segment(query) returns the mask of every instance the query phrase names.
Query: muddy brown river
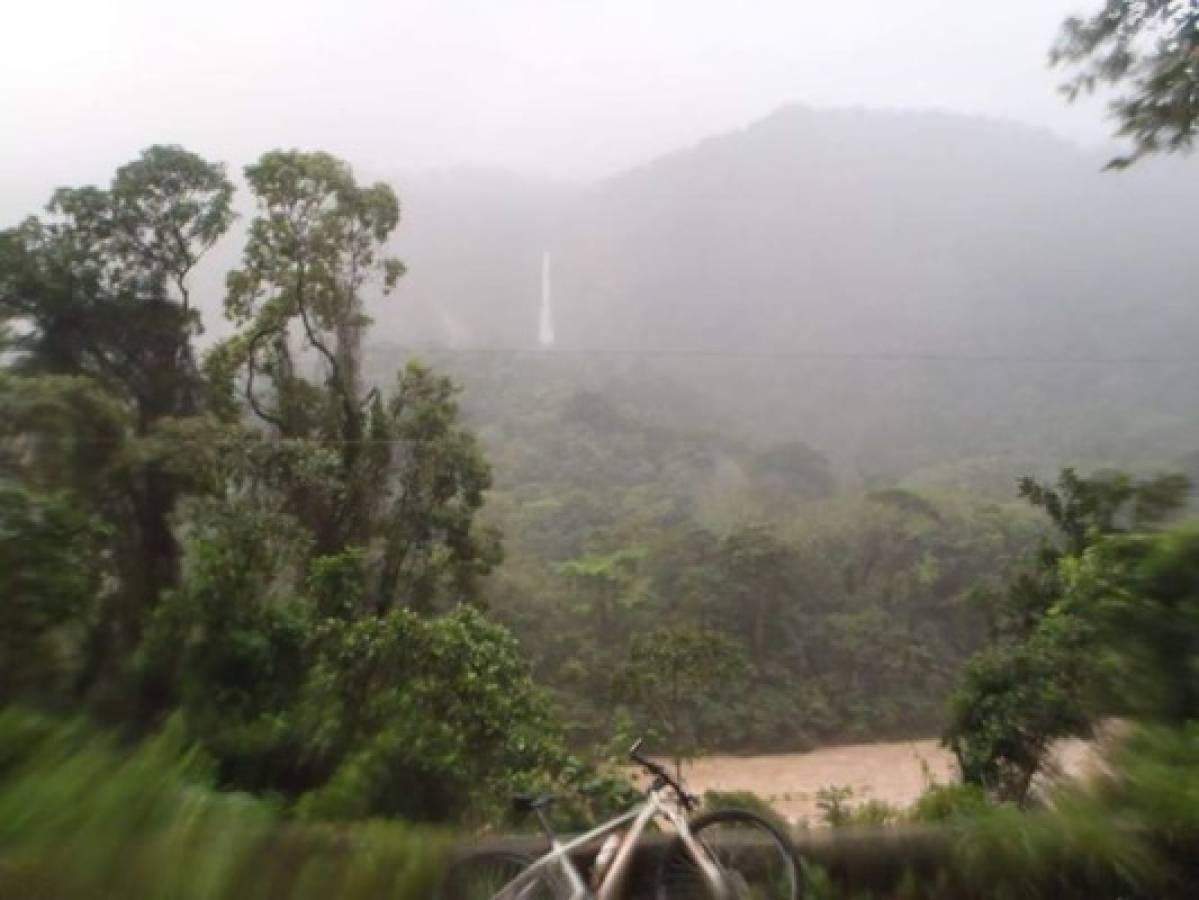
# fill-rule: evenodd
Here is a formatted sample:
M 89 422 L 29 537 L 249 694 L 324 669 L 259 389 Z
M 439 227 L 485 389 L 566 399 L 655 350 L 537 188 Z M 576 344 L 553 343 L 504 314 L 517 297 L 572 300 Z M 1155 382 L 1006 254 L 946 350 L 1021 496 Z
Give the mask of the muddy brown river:
M 900 807 L 910 806 L 931 783 L 949 783 L 958 780 L 956 763 L 951 753 L 941 748 L 935 738 L 909 741 L 838 746 L 803 753 L 745 756 L 706 756 L 684 766 L 684 776 L 690 789 L 697 794 L 708 790 L 749 791 L 770 802 L 777 812 L 791 823 L 821 825 L 816 793 L 822 788 L 836 786 L 853 789 L 852 803 L 875 799 Z M 1064 741 L 1055 749 L 1056 770 L 1064 777 L 1084 776 L 1099 764 L 1090 745 L 1081 741 Z

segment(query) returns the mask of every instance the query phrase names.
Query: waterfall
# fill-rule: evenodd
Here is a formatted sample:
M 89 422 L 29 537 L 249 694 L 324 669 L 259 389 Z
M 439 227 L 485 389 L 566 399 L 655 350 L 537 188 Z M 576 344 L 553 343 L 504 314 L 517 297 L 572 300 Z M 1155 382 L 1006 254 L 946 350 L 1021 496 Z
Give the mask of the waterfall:
M 551 273 L 551 253 L 545 249 L 542 259 L 541 298 L 538 333 L 540 345 L 548 348 L 554 344 L 554 332 L 552 308 Z

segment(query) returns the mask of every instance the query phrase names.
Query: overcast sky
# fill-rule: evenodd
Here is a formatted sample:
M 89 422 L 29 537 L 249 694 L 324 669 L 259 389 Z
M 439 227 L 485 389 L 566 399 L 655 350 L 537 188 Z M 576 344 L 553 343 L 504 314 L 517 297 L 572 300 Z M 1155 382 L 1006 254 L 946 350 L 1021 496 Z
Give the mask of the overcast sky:
M 1053 90 L 1060 77 L 1046 68 L 1046 51 L 1064 15 L 1094 7 L 1099 0 L 855 0 L 319 0 L 9 0 L 0 31 L 0 213 L 38 206 L 55 184 L 104 180 L 115 166 L 152 142 L 175 142 L 237 166 L 275 146 L 327 149 L 375 172 L 480 163 L 569 179 L 606 174 L 751 121 L 791 101 L 821 106 L 936 108 L 990 114 L 1043 126 L 1084 143 L 1100 143 L 1108 131 L 1098 103 L 1069 108 Z

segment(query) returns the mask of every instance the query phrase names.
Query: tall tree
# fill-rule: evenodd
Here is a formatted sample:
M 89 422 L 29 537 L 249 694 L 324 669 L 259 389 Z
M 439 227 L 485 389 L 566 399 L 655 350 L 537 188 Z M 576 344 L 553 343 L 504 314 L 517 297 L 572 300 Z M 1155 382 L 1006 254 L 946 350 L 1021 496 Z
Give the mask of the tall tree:
M 721 602 L 730 627 L 739 632 L 755 659 L 761 659 L 769 650 L 771 645 L 787 637 L 783 621 L 786 609 L 794 600 L 798 585 L 798 555 L 765 525 L 747 525 L 737 528 L 721 538 L 718 554 L 719 575 L 722 581 Z
M 168 420 L 197 414 L 203 394 L 192 341 L 201 325 L 187 286 L 190 273 L 232 222 L 232 187 L 221 167 L 178 147 L 154 146 L 117 171 L 107 190 L 94 187 L 59 189 L 50 202 L 45 219 L 31 218 L 0 235 L 0 322 L 9 326 L 13 368 L 25 374 L 85 376 L 99 383 L 130 410 L 132 438 L 148 439 Z M 110 618 L 114 654 L 121 655 L 137 644 L 143 620 L 163 590 L 178 581 L 180 552 L 170 521 L 186 482 L 161 454 L 134 447 L 121 473 L 125 485 L 118 505 L 106 511 L 114 524 L 115 554 L 121 564 L 121 600 Z
M 232 186 L 221 167 L 178 147 L 154 146 L 117 171 L 107 190 L 91 187 L 59 189 L 48 206 L 46 219 L 31 218 L 0 235 L 0 318 L 18 326 L 14 345 L 24 371 L 91 376 L 126 396 L 134 404 L 142 434 L 163 417 L 190 414 L 196 410 L 198 374 L 191 340 L 200 328 L 199 316 L 192 303 L 187 279 L 203 256 L 226 231 L 232 220 Z
M 392 289 L 404 269 L 398 260 L 381 254 L 385 241 L 399 223 L 399 203 L 391 187 L 381 183 L 361 188 L 347 164 L 322 152 L 272 151 L 244 171 L 259 206 L 259 214 L 252 222 L 240 269 L 229 274 L 226 310 L 233 322 L 248 329 L 239 348 L 246 367 L 245 397 L 258 416 L 286 437 L 307 437 L 320 427 L 342 439 L 343 464 L 351 467 L 366 429 L 361 366 L 361 335 L 369 320 L 364 315 L 363 289 L 371 279 L 379 278 L 384 294 Z M 318 396 L 298 371 L 291 331 L 298 328 L 302 347 L 319 356 L 327 392 Z M 265 400 L 256 391 L 255 376 L 270 383 L 275 397 Z
M 404 270 L 401 262 L 385 253 L 386 241 L 400 221 L 399 201 L 387 184 L 359 185 L 349 165 L 327 154 L 273 150 L 245 171 L 260 210 L 251 225 L 241 268 L 229 274 L 226 312 L 241 331 L 212 354 L 209 369 L 229 411 L 236 411 L 238 395 L 279 448 L 265 477 L 285 497 L 285 508 L 311 535 L 311 558 L 332 557 L 357 549 L 373 572 L 365 600 L 381 611 L 399 602 L 431 610 L 442 593 L 459 600 L 470 596 L 474 576 L 497 560 L 498 543 L 471 525 L 491 476 L 471 434 L 458 425 L 454 385 L 418 365 L 408 365 L 386 397 L 365 384 L 362 354 L 368 293 L 389 294 Z
M 734 696 L 750 669 L 745 654 L 740 644 L 717 631 L 692 624 L 682 624 L 660 627 L 634 637 L 626 659 L 615 676 L 616 696 L 631 704 L 644 729 L 659 729 L 679 773 L 684 761 L 693 757 L 705 747 L 705 720 L 720 703 Z
M 376 263 L 379 250 L 399 221 L 399 202 L 387 185 L 359 188 L 349 167 L 329 154 L 274 150 L 244 171 L 258 204 L 258 215 L 251 223 L 240 269 L 227 274 L 226 314 L 242 331 L 210 356 L 210 370 L 221 378 L 230 401 L 235 377 L 241 376 L 241 393 L 255 417 L 280 439 L 316 442 L 322 465 L 312 479 L 293 478 L 286 485 L 289 510 L 313 534 L 314 556 L 335 555 L 364 539 L 363 497 L 345 495 L 364 448 L 364 407 L 369 400 L 360 395 L 360 332 L 365 323 L 360 292 L 367 278 L 382 268 L 384 292 L 389 291 L 402 272 L 397 262 Z M 308 380 L 297 354 L 315 354 L 323 373 L 323 385 Z M 310 459 L 287 458 L 300 472 L 314 468 Z

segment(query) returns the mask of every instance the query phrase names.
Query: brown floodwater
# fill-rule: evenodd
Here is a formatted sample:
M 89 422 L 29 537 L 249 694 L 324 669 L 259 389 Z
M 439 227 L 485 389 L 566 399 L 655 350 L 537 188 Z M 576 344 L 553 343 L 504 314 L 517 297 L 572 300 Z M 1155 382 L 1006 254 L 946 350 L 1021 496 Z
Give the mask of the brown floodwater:
M 684 765 L 683 774 L 689 789 L 696 794 L 709 790 L 751 792 L 768 801 L 780 815 L 793 824 L 822 825 L 816 794 L 825 787 L 849 787 L 853 792 L 851 804 L 877 799 L 901 808 L 909 806 L 932 784 L 956 783 L 959 774 L 954 757 L 933 738 L 895 742 L 859 744 L 825 748 L 808 752 L 745 756 L 706 756 Z M 1080 777 L 1093 773 L 1100 764 L 1094 746 L 1081 740 L 1062 741 L 1054 750 L 1054 770 L 1060 777 Z

